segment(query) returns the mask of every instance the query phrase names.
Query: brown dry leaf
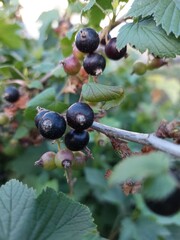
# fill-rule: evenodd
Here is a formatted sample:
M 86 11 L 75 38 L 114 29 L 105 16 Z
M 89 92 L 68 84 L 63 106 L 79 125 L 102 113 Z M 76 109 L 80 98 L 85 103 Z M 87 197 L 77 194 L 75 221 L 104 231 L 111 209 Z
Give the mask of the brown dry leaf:
M 128 180 L 121 185 L 123 191 L 126 196 L 131 195 L 129 194 L 134 194 L 138 192 L 139 192 L 140 188 L 141 190 L 142 183 L 140 181 L 136 181 L 136 182 L 130 179 Z
M 21 96 L 18 101 L 17 100 L 14 104 L 17 108 L 18 109 L 25 109 L 28 101 L 29 101 L 29 97 L 28 94 L 25 94 Z

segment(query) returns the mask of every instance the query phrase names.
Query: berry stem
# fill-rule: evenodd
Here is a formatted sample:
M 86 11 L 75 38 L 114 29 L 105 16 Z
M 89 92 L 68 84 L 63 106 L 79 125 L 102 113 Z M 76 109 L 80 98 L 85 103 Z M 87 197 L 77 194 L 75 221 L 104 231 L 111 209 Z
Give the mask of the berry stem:
M 55 71 L 56 71 L 62 67 L 63 65 L 61 61 L 56 67 L 46 74 L 40 79 L 40 82 L 43 84 L 45 84 L 48 80 L 50 78 L 54 75 Z
M 61 150 L 60 141 L 58 138 L 56 141 L 58 149 L 59 152 Z
M 69 195 L 72 196 L 74 191 L 74 187 L 75 179 L 72 178 L 72 171 L 71 167 L 65 169 L 65 174 L 67 182 L 69 186 Z
M 179 145 L 160 138 L 158 137 L 153 133 L 149 133 L 149 134 L 133 132 L 108 126 L 97 122 L 93 122 L 93 124 L 91 128 L 104 134 L 109 137 L 121 138 L 121 139 L 139 143 L 139 144 L 150 145 L 157 149 L 170 154 L 176 157 L 180 157 L 180 149 Z

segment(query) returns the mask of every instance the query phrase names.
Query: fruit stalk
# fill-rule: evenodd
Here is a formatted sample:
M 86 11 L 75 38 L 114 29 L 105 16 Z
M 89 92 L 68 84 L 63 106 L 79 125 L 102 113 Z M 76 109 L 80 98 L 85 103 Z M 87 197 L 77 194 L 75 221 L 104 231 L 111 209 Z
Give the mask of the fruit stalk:
M 180 146 L 177 144 L 167 141 L 156 136 L 155 135 L 154 133 L 144 134 L 146 133 L 139 133 L 125 130 L 112 127 L 99 123 L 94 121 L 91 128 L 104 134 L 109 137 L 121 138 L 121 139 L 130 141 L 146 145 L 150 145 L 157 149 L 170 154 L 176 157 L 180 157 Z

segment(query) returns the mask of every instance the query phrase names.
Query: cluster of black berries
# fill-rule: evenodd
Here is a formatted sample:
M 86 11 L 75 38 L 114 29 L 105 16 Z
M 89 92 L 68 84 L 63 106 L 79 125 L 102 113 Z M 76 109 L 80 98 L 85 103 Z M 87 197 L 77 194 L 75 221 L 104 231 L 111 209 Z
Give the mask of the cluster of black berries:
M 126 56 L 126 54 L 127 48 L 125 47 L 119 51 L 117 50 L 116 45 L 116 38 L 112 38 L 108 34 L 107 41 L 108 39 L 107 45 L 104 38 L 100 40 L 99 34 L 93 29 L 91 28 L 83 28 L 77 33 L 75 41 L 75 44 L 73 48 L 73 54 L 69 57 L 62 61 L 65 72 L 71 75 L 75 75 L 76 74 L 80 71 L 81 65 L 79 61 L 79 60 L 83 60 L 82 64 L 85 71 L 89 74 L 93 76 L 97 76 L 103 72 L 105 68 L 106 64 L 106 62 L 105 57 L 101 54 L 95 52 L 98 48 L 99 44 L 104 45 L 105 45 L 105 55 L 110 59 L 114 60 L 118 60 Z
M 80 102 L 76 102 L 78 103 L 75 103 L 69 107 L 66 113 L 66 117 L 68 125 L 73 129 L 66 133 L 64 139 L 65 144 L 68 149 L 72 151 L 78 151 L 84 149 L 87 145 L 89 141 L 89 133 L 85 130 L 91 126 L 94 120 L 94 113 L 90 106 L 88 104 Z M 48 139 L 54 140 L 62 137 L 64 134 L 66 130 L 66 121 L 64 117 L 58 113 L 57 112 L 49 111 L 45 109 L 39 109 L 39 110 L 35 118 L 35 124 L 39 131 L 42 136 Z
M 19 100 L 20 96 L 19 90 L 14 86 L 8 86 L 5 90 L 3 96 L 3 97 L 7 102 L 12 103 L 13 103 Z

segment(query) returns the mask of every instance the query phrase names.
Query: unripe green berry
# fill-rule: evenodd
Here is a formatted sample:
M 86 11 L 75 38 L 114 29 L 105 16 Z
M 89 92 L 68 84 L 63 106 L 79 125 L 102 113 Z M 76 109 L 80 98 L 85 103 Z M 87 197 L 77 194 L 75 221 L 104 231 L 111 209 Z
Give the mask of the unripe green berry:
M 0 125 L 7 125 L 5 124 L 9 123 L 9 119 L 7 115 L 4 113 L 0 113 Z
M 76 170 L 82 169 L 85 165 L 87 160 L 87 158 L 86 154 L 81 151 L 76 151 L 78 152 L 74 152 L 74 159 L 72 168 Z
M 36 167 L 37 166 L 40 166 L 47 170 L 52 170 L 56 168 L 55 159 L 55 153 L 51 151 L 44 153 L 40 158 L 39 160 L 35 162 Z
M 132 73 L 134 73 L 138 75 L 143 75 L 147 70 L 147 65 L 145 63 L 141 62 L 135 62 L 133 65 L 133 69 Z

